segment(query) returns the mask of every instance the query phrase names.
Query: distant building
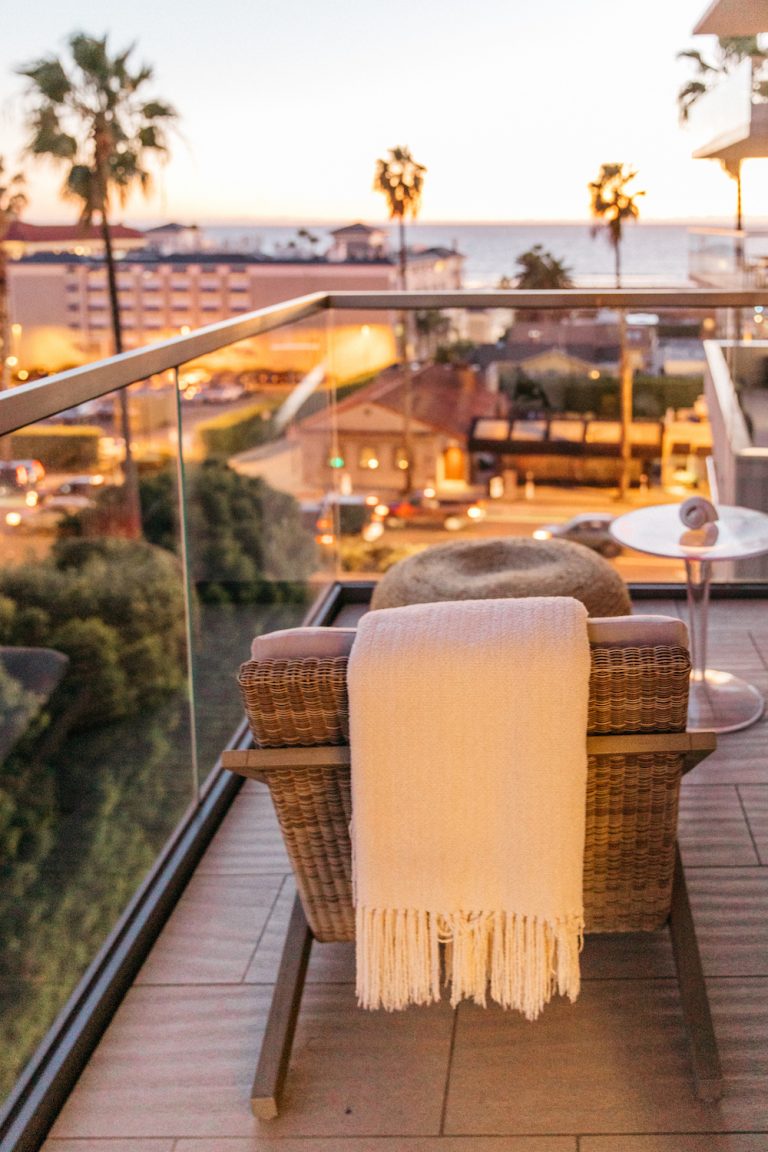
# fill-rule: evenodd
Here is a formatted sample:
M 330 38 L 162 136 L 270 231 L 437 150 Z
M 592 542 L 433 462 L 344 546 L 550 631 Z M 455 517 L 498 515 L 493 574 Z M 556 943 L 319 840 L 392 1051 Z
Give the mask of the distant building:
M 70 254 L 81 256 L 103 256 L 104 244 L 100 228 L 96 226 L 68 225 L 37 225 L 14 219 L 10 225 L 4 243 L 9 260 L 16 261 L 39 253 Z M 109 227 L 114 253 L 122 255 L 129 251 L 141 249 L 146 245 L 145 232 L 118 224 Z
M 337 404 L 332 414 L 325 409 L 296 424 L 290 436 L 301 444 L 305 487 L 323 490 L 332 487 L 331 454 L 337 468 L 347 475 L 354 491 L 374 491 L 382 494 L 402 491 L 406 461 L 406 414 L 409 388 L 402 369 L 398 367 L 382 373 L 378 379 Z M 410 385 L 409 439 L 411 446 L 411 482 L 416 489 L 431 485 L 442 491 L 462 491 L 471 482 L 472 474 L 468 443 L 469 430 L 476 417 L 497 415 L 499 398 L 485 388 L 473 370 L 446 365 L 429 365 L 414 372 Z
M 481 346 L 472 352 L 472 361 L 485 370 L 489 386 L 497 389 L 500 381 L 517 375 L 544 382 L 554 382 L 576 376 L 588 376 L 594 379 L 604 376 L 616 376 L 619 370 L 620 348 L 618 318 L 612 313 L 596 319 L 572 318 L 555 319 L 517 320 L 508 326 L 503 339 L 494 344 Z M 647 324 L 629 325 L 627 332 L 627 347 L 632 368 L 639 371 L 654 371 L 657 359 L 657 335 L 655 327 Z
M 125 348 L 138 347 L 206 325 L 310 293 L 333 291 L 391 291 L 400 287 L 397 260 L 387 249 L 383 234 L 362 224 L 335 231 L 330 253 L 324 256 L 297 251 L 278 255 L 210 251 L 201 247 L 198 230 L 174 224 L 144 233 L 120 227 L 113 228 L 119 258 L 118 287 Z M 57 368 L 109 355 L 113 352 L 106 268 L 97 250 L 98 236 L 88 233 L 88 242 L 96 246 L 91 254 L 79 249 L 76 229 L 55 229 L 14 225 L 18 255 L 9 261 L 10 321 L 21 328 L 19 359 L 30 367 Z M 450 249 L 434 248 L 409 252 L 409 281 L 414 290 L 447 290 L 460 288 L 464 256 Z M 390 339 L 372 361 L 362 359 L 362 371 L 381 367 L 395 358 L 389 314 L 338 314 L 339 325 L 389 326 Z M 197 236 L 197 248 L 187 248 Z
M 374 261 L 387 259 L 388 240 L 385 231 L 358 222 L 332 231 L 333 243 L 327 254 L 329 261 Z
M 170 223 L 148 229 L 144 233 L 145 245 L 163 255 L 168 255 L 174 253 L 199 251 L 203 246 L 200 228 L 196 225 L 184 225 L 177 223 Z

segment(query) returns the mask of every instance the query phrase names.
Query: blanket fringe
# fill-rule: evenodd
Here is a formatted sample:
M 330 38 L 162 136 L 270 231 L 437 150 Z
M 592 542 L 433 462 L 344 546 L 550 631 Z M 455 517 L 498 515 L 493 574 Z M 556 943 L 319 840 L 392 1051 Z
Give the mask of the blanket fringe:
M 529 1021 L 535 1019 L 556 991 L 574 1001 L 580 992 L 579 954 L 583 943 L 583 916 L 575 914 L 550 921 L 506 912 L 437 914 L 413 909 L 375 909 L 356 907 L 357 995 L 361 1008 L 399 1010 L 411 1004 L 428 1004 L 441 999 L 441 968 L 450 987 L 453 1008 L 465 997 L 485 1007 L 487 994 L 504 1008 L 520 1010 Z

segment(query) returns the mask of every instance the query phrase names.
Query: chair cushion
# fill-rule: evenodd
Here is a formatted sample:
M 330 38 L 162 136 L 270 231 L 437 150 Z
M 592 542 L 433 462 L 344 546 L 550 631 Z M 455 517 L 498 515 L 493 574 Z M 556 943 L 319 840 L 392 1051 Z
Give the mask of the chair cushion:
M 349 655 L 356 632 L 356 628 L 312 627 L 297 627 L 272 632 L 255 637 L 251 645 L 251 657 L 256 660 L 279 659 L 300 659 L 304 657 L 330 658 Z M 674 617 L 648 614 L 631 616 L 593 617 L 588 620 L 588 634 L 591 645 L 612 646 L 643 646 L 666 645 L 688 647 L 688 632 L 683 621 Z
M 349 655 L 356 632 L 355 628 L 311 627 L 298 627 L 267 633 L 254 638 L 251 645 L 251 655 L 254 660 L 283 659 L 299 659 L 305 657 L 315 657 L 323 659 Z
M 675 617 L 648 614 L 631 616 L 597 617 L 590 618 L 587 623 L 589 640 L 592 645 L 609 646 L 636 646 L 640 647 L 666 645 L 688 648 L 689 644 L 687 628 L 683 621 Z

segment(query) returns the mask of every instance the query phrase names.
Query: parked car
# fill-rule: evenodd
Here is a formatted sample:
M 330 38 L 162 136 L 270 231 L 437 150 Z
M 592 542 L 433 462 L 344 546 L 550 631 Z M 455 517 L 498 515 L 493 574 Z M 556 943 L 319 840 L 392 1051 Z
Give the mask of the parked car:
M 484 506 L 475 499 L 437 496 L 433 489 L 426 489 L 409 494 L 406 498 L 387 505 L 378 505 L 374 513 L 387 527 L 396 528 L 409 526 L 418 527 L 441 527 L 449 531 L 458 531 L 482 520 L 486 514 Z
M 346 495 L 330 491 L 322 500 L 306 502 L 301 505 L 302 517 L 306 526 L 314 530 L 316 542 L 325 545 L 335 544 L 337 536 L 354 536 L 359 535 L 368 542 L 373 542 L 381 536 L 384 528 L 373 510 L 379 506 L 378 497 L 374 495 Z
M 100 474 L 85 474 L 72 476 L 45 495 L 44 502 L 46 507 L 50 509 L 58 509 L 65 513 L 78 511 L 91 505 L 96 494 L 104 485 L 104 477 Z
M 583 513 L 575 516 L 563 523 L 544 525 L 533 532 L 534 539 L 544 540 L 555 538 L 567 540 L 584 545 L 609 558 L 618 556 L 623 550 L 621 546 L 610 533 L 610 525 L 615 517 L 610 513 Z

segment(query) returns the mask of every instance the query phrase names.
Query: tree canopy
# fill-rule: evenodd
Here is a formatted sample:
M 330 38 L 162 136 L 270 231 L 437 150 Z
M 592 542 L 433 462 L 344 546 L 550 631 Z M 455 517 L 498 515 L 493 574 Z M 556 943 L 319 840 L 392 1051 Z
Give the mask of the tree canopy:
M 515 286 L 519 289 L 530 290 L 550 290 L 567 289 L 573 287 L 570 269 L 540 244 L 536 244 L 531 248 L 517 257 L 516 262 L 520 270 L 517 277 Z
M 152 69 L 144 64 L 133 71 L 128 64 L 134 46 L 111 56 L 106 36 L 97 39 L 78 32 L 68 39 L 71 61 L 48 55 L 17 70 L 27 80 L 30 100 L 28 152 L 52 159 L 67 168 L 62 194 L 80 201 L 82 222 L 90 225 L 97 216 L 106 229 L 109 211 L 115 198 L 122 205 L 137 184 L 146 193 L 151 187 L 150 161 L 167 153 L 166 132 L 177 115 L 169 103 L 144 96 L 144 90 L 153 77 Z
M 387 158 L 377 160 L 373 188 L 386 196 L 390 219 L 397 219 L 399 230 L 399 245 L 401 288 L 406 289 L 406 256 L 404 222 L 407 217 L 416 218 L 420 208 L 424 178 L 427 168 L 415 161 L 407 147 L 398 146 L 390 150 Z
M 598 177 L 589 184 L 591 214 L 595 222 L 592 229 L 593 236 L 597 235 L 602 224 L 606 228 L 609 240 L 614 250 L 616 287 L 621 288 L 621 262 L 620 255 L 623 226 L 626 221 L 636 219 L 639 215 L 639 207 L 636 202 L 638 198 L 644 195 L 644 191 L 630 191 L 628 186 L 636 179 L 637 172 L 628 168 L 622 163 L 602 164 Z
M 167 130 L 177 117 L 172 105 L 144 93 L 154 74 L 146 64 L 133 69 L 128 64 L 134 46 L 111 56 L 106 35 L 99 38 L 76 32 L 68 41 L 71 59 L 65 61 L 51 54 L 17 70 L 27 80 L 30 103 L 28 153 L 50 159 L 66 170 L 62 194 L 80 203 L 80 221 L 84 226 L 99 223 L 104 246 L 115 353 L 123 350 L 116 272 L 109 225 L 110 212 L 115 199 L 123 206 L 136 186 L 146 194 L 151 188 L 150 164 L 167 153 Z M 125 451 L 125 506 L 127 535 L 139 535 L 138 481 L 131 446 L 131 434 L 125 390 L 120 391 L 119 405 Z

